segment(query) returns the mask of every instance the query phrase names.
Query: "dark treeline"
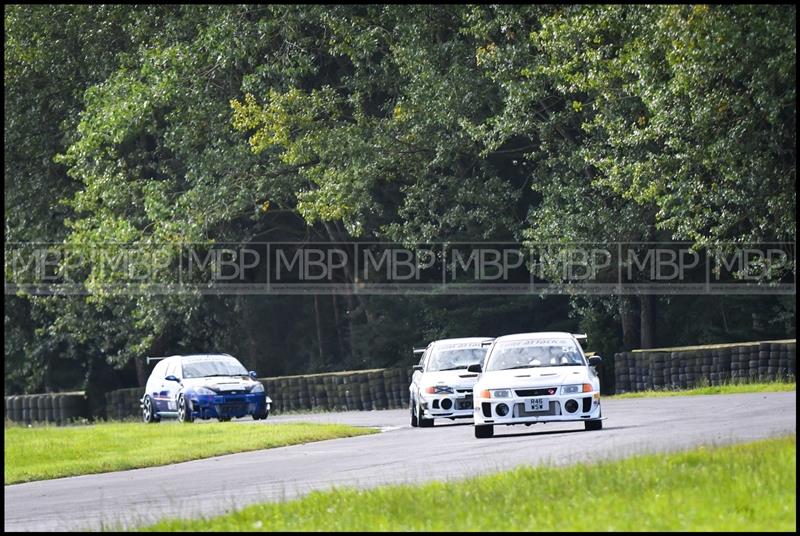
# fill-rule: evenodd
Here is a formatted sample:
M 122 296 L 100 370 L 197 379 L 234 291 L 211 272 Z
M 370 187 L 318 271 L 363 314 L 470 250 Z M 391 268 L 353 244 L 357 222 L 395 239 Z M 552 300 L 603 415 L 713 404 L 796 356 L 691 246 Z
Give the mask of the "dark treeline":
M 352 6 L 240 6 L 5 6 L 5 241 L 52 241 L 80 249 L 95 243 L 185 243 L 213 241 L 379 240 L 413 243 L 436 241 L 689 241 L 699 246 L 796 240 L 795 7 L 778 6 Z M 212 351 L 232 353 L 263 376 L 410 364 L 412 347 L 440 337 L 502 334 L 535 330 L 588 331 L 592 348 L 605 356 L 621 349 L 795 336 L 794 296 L 327 296 L 124 295 L 103 290 L 116 274 L 90 270 L 83 275 L 89 296 L 5 295 L 5 394 L 82 388 L 103 390 L 136 385 L 145 378 L 143 356 Z

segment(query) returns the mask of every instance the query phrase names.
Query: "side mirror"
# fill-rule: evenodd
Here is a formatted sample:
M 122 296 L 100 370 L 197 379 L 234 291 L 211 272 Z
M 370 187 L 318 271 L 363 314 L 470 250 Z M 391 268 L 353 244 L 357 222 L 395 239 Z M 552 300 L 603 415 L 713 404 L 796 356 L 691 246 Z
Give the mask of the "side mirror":
M 480 364 L 473 364 L 469 366 L 468 366 L 467 370 L 468 372 L 477 373 L 481 373 L 482 371 L 482 365 Z
M 415 371 L 421 371 L 423 370 L 423 366 L 421 365 L 413 365 L 412 370 Z
M 591 366 L 595 367 L 601 364 L 603 359 L 599 356 L 593 356 L 589 357 L 588 362 L 589 366 Z
M 169 375 L 165 377 L 165 380 L 169 381 L 180 382 L 180 381 L 176 376 L 172 375 Z
M 257 377 L 257 375 L 255 371 L 249 371 L 249 375 L 252 379 L 256 379 Z

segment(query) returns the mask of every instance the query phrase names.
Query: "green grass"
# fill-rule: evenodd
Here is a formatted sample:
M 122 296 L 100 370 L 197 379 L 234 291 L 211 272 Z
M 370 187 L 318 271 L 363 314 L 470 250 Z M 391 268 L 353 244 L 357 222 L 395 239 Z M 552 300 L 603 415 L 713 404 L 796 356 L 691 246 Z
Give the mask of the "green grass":
M 291 423 L 261 425 L 249 424 L 217 423 L 186 425 L 175 422 L 164 422 L 154 425 L 120 422 L 68 427 L 42 426 L 33 427 L 11 426 L 5 428 L 4 468 L 5 484 L 162 465 L 214 456 L 373 433 L 378 430 L 334 424 Z
M 682 390 L 652 390 L 633 392 L 609 396 L 606 398 L 616 399 L 620 399 L 650 397 L 661 397 L 695 395 L 724 394 L 749 393 L 770 392 L 783 392 L 796 391 L 796 382 L 787 382 L 776 381 L 772 382 L 748 383 L 731 383 L 713 386 L 708 385 Z
M 345 489 L 313 493 L 299 500 L 255 505 L 228 515 L 207 519 L 165 521 L 142 530 L 173 531 L 559 531 L 796 531 L 796 436 L 789 437 L 723 447 L 706 447 L 678 454 L 639 456 L 615 462 L 557 468 L 524 468 L 463 481 L 412 486 L 389 486 L 363 491 Z
M 644 349 L 635 349 L 630 352 L 634 354 L 641 354 L 667 352 L 676 352 L 701 350 L 718 349 L 740 347 L 749 347 L 758 346 L 763 343 L 778 344 L 787 344 L 796 343 L 796 339 L 782 339 L 778 340 L 755 341 L 732 343 L 719 343 L 699 345 L 674 347 L 668 347 Z

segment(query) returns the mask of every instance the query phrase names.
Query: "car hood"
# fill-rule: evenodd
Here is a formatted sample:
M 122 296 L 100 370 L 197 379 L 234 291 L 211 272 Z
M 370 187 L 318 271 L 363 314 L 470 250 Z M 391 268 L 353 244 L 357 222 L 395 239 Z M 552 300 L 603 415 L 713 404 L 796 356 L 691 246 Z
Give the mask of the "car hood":
M 478 378 L 477 374 L 468 372 L 466 369 L 458 369 L 460 370 L 429 372 L 425 372 L 421 379 L 421 385 L 444 385 L 459 388 L 472 388 Z
M 184 378 L 183 383 L 184 387 L 188 388 L 193 387 L 208 387 L 220 392 L 229 392 L 233 391 L 240 392 L 245 392 L 258 383 L 249 378 L 245 379 L 239 376 L 221 376 L 219 377 L 189 378 Z
M 591 380 L 587 366 L 575 366 L 573 367 L 541 367 L 526 369 L 518 369 L 499 371 L 488 371 L 483 373 L 479 380 L 477 388 L 483 389 L 504 388 L 531 388 L 557 386 L 568 384 L 589 383 Z

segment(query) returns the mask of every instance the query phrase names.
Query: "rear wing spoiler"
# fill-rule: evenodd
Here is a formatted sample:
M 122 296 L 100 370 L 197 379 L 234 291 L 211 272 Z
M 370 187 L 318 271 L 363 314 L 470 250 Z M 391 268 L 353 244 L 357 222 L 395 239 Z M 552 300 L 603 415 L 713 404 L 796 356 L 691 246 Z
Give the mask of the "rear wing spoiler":
M 156 361 L 168 358 L 169 357 L 176 357 L 174 356 L 166 356 L 156 357 L 148 356 L 146 359 L 146 363 L 149 364 L 150 364 L 151 361 Z
M 413 353 L 416 354 L 420 354 L 425 352 L 427 348 L 425 347 L 421 347 L 417 348 L 413 348 Z
M 588 342 L 588 339 L 587 334 L 583 333 L 585 334 L 572 334 L 574 338 L 578 341 L 581 347 L 585 350 Z
M 148 364 L 152 361 L 156 361 L 164 359 L 171 357 L 180 357 L 180 355 L 173 355 L 171 356 L 162 356 L 156 357 L 150 356 L 146 357 L 146 363 Z M 212 355 L 219 355 L 230 357 L 234 357 L 227 353 L 218 353 L 220 354 L 215 353 L 215 354 Z M 213 354 L 198 354 L 201 355 L 211 355 Z

